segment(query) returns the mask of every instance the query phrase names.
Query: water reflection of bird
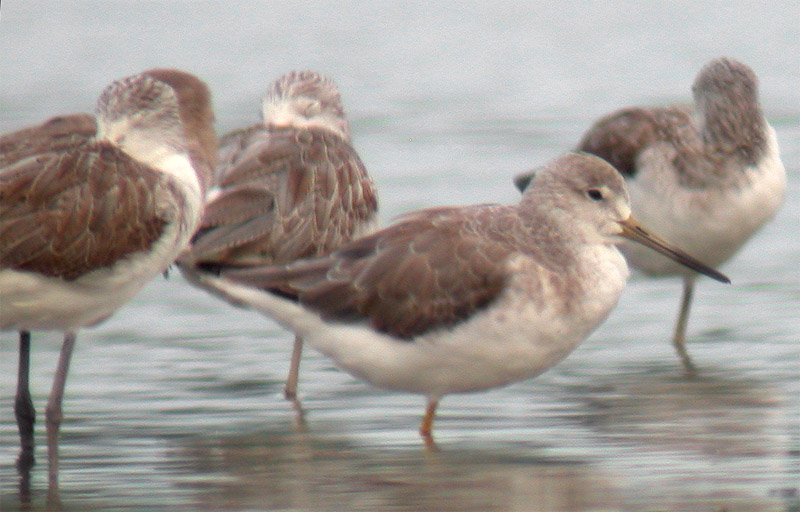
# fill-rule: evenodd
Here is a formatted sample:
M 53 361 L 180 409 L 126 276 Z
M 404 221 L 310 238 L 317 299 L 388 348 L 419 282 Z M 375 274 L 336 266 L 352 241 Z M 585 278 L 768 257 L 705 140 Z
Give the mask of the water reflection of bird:
M 614 476 L 605 472 L 602 466 L 575 460 L 543 456 L 536 448 L 516 447 L 513 451 L 495 446 L 485 450 L 470 449 L 438 453 L 434 456 L 407 449 L 373 450 L 337 439 L 318 438 L 313 435 L 294 436 L 281 432 L 264 432 L 213 439 L 199 438 L 189 443 L 179 441 L 180 447 L 169 454 L 170 461 L 211 483 L 203 486 L 194 502 L 196 510 L 237 510 L 241 509 L 278 510 L 439 510 L 484 512 L 498 510 L 510 512 L 537 510 L 623 510 L 623 489 Z
M 190 250 L 181 259 L 180 268 L 189 281 L 236 304 L 237 300 L 226 296 L 224 287 L 210 286 L 196 279 L 195 264 L 215 264 L 238 266 L 285 264 L 303 258 L 323 255 L 352 239 L 373 231 L 377 224 L 377 194 L 365 167 L 351 144 L 349 124 L 345 116 L 339 91 L 331 80 L 311 71 L 289 72 L 274 83 L 263 100 L 262 123 L 230 133 L 222 138 L 219 150 L 220 161 L 215 173 L 215 184 L 209 194 L 201 229 L 195 237 Z M 288 399 L 295 400 L 303 338 L 297 336 L 284 394 Z
M 617 368 L 607 374 L 591 376 L 592 384 L 582 382 L 572 390 L 569 384 L 565 387 L 570 398 L 586 403 L 585 420 L 590 427 L 605 435 L 635 440 L 635 450 L 653 454 L 658 452 L 672 454 L 678 451 L 684 455 L 675 459 L 682 460 L 700 454 L 712 454 L 719 457 L 745 458 L 758 454 L 778 454 L 783 447 L 781 438 L 772 434 L 782 429 L 775 425 L 784 419 L 775 417 L 775 406 L 783 400 L 778 388 L 767 382 L 733 373 L 709 372 L 698 379 L 679 379 L 667 369 L 650 367 L 640 371 L 633 371 L 629 368 Z
M 614 245 L 627 238 L 649 246 L 694 269 L 724 281 L 728 279 L 647 233 L 630 216 L 629 200 L 621 174 L 603 160 L 589 155 L 570 154 L 555 161 L 537 175 L 517 206 L 485 205 L 429 209 L 411 213 L 390 227 L 350 243 L 326 257 L 298 262 L 288 266 L 243 269 L 216 267 L 201 276 L 206 283 L 224 282 L 227 293 L 272 317 L 301 336 L 349 372 L 378 386 L 427 395 L 428 406 L 419 432 L 432 447 L 432 423 L 439 400 L 446 394 L 484 390 L 538 375 L 563 359 L 604 320 L 616 303 L 628 277 L 627 264 Z
M 693 86 L 695 109 L 679 106 L 624 109 L 602 118 L 587 131 L 576 149 L 598 155 L 613 164 L 625 177 L 630 193 L 633 212 L 645 226 L 654 230 L 711 266 L 718 266 L 730 259 L 754 233 L 775 215 L 784 198 L 786 178 L 774 131 L 765 119 L 759 102 L 757 77 L 749 67 L 733 59 L 721 58 L 710 62 L 700 71 Z M 694 368 L 685 346 L 686 328 L 697 274 L 651 251 L 626 242 L 621 249 L 632 266 L 651 276 L 679 275 L 683 280 L 683 295 L 673 343 L 686 369 L 693 372 Z M 524 174 L 516 178 L 517 187 L 524 189 L 532 174 Z
M 0 238 L 0 328 L 20 331 L 20 353 L 15 410 L 21 438 L 21 464 L 29 467 L 33 462 L 33 428 L 35 413 L 28 385 L 31 330 L 56 330 L 64 332 L 64 340 L 46 412 L 51 478 L 57 473 L 57 438 L 62 416 L 61 401 L 77 330 L 101 322 L 130 300 L 148 281 L 164 271 L 190 240 L 202 213 L 203 193 L 213 165 L 216 140 L 209 92 L 205 84 L 190 74 L 178 70 L 156 69 L 117 81 L 105 89 L 98 102 L 96 119 L 84 113 L 54 118 L 44 124 L 0 136 Z

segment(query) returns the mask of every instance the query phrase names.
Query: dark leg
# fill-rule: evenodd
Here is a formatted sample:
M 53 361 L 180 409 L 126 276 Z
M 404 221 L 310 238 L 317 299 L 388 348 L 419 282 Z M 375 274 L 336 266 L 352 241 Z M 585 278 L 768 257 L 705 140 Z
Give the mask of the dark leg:
M 59 463 L 58 452 L 58 435 L 62 417 L 62 403 L 66 379 L 73 350 L 76 339 L 76 334 L 72 332 L 66 332 L 64 338 L 51 392 L 46 409 L 46 420 L 48 447 L 49 479 L 49 488 L 51 492 L 57 492 L 58 486 L 58 467 Z
M 28 470 L 34 463 L 34 436 L 35 410 L 31 397 L 29 386 L 30 348 L 30 331 L 19 331 L 19 346 L 18 381 L 14 409 L 20 437 L 20 454 L 17 464 L 19 471 Z

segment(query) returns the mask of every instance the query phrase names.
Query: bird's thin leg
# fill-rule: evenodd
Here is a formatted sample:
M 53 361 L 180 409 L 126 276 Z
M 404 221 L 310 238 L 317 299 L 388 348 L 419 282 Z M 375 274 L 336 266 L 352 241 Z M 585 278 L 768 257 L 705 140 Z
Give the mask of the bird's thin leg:
M 303 341 L 300 336 L 296 336 L 293 348 L 291 359 L 289 372 L 284 390 L 285 398 L 291 402 L 295 411 L 296 415 L 295 421 L 298 428 L 304 431 L 306 427 L 305 418 L 305 412 L 300 401 L 297 397 L 297 389 L 299 373 L 299 367 L 302 355 Z
M 14 410 L 20 437 L 20 453 L 17 463 L 18 470 L 29 470 L 34 463 L 34 437 L 35 409 L 32 401 L 29 386 L 30 350 L 30 331 L 19 331 L 19 348 L 18 379 Z
M 675 329 L 673 344 L 678 355 L 686 371 L 690 375 L 696 374 L 696 368 L 691 359 L 686 349 L 686 332 L 693 294 L 695 280 L 695 276 L 686 276 L 683 282 L 683 293 L 679 316 Z
M 299 368 L 301 359 L 303 344 L 303 339 L 299 336 L 295 337 L 291 359 L 289 372 L 284 390 L 285 398 L 288 400 L 293 401 L 297 399 L 297 389 L 299 374 Z
M 438 400 L 429 398 L 426 408 L 425 414 L 420 427 L 419 432 L 422 437 L 426 447 L 431 450 L 436 450 L 437 448 L 436 444 L 433 438 L 432 431 L 433 423 L 435 415 L 439 402 Z
M 58 435 L 62 417 L 62 403 L 66 379 L 73 350 L 76 339 L 76 332 L 66 332 L 64 338 L 54 379 L 46 410 L 46 425 L 48 445 L 49 487 L 51 491 L 58 490 L 58 467 L 59 463 L 58 452 Z

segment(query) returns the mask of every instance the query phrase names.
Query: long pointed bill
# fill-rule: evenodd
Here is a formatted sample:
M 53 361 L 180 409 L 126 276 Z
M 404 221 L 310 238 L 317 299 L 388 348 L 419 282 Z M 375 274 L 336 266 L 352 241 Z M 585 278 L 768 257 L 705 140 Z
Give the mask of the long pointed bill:
M 680 264 L 688 268 L 718 281 L 726 283 L 730 283 L 730 279 L 725 275 L 702 263 L 696 259 L 680 250 L 669 245 L 669 243 L 649 233 L 631 216 L 626 220 L 619 222 L 622 228 L 621 236 L 646 246 L 666 256 Z

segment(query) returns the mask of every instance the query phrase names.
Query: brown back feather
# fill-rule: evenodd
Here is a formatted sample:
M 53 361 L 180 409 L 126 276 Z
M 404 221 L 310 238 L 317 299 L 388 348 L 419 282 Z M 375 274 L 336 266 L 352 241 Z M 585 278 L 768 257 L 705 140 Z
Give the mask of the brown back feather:
M 209 263 L 220 262 L 232 264 L 283 264 L 300 258 L 325 254 L 351 239 L 361 225 L 369 221 L 377 210 L 376 192 L 363 164 L 354 149 L 339 136 L 314 128 L 303 130 L 268 128 L 262 126 L 239 131 L 223 139 L 221 166 L 217 175 L 220 192 L 207 206 L 202 230 L 196 238 L 192 250 L 194 261 Z
M 600 119 L 586 132 L 576 149 L 601 157 L 612 165 L 625 176 L 633 176 L 636 172 L 636 162 L 640 153 L 655 142 L 664 141 L 679 146 L 686 144 L 687 135 L 697 134 L 691 115 L 691 109 L 682 107 L 650 108 L 633 107 L 620 110 Z
M 65 151 L 78 146 L 84 144 L 95 135 L 97 127 L 94 115 L 79 113 L 54 117 L 38 125 L 23 129 L 0 136 L 0 168 L 6 167 L 25 158 L 51 151 Z
M 0 172 L 0 263 L 0 267 L 35 272 L 52 277 L 73 280 L 93 270 L 110 266 L 133 253 L 149 249 L 162 233 L 166 222 L 174 219 L 175 212 L 162 211 L 157 194 L 165 193 L 163 179 L 154 171 L 133 161 L 118 149 L 105 143 L 93 143 L 87 147 L 67 152 L 53 152 L 26 159 Z
M 224 271 L 223 276 L 291 298 L 320 313 L 325 319 L 343 322 L 366 321 L 377 330 L 402 339 L 408 340 L 434 329 L 453 327 L 489 305 L 501 294 L 507 279 L 506 270 L 502 264 L 515 248 L 509 244 L 498 244 L 473 231 L 472 217 L 461 215 L 461 209 L 438 209 L 418 213 L 404 221 L 356 241 L 324 258 L 299 262 L 287 267 Z

